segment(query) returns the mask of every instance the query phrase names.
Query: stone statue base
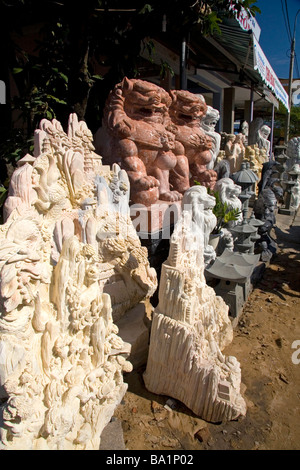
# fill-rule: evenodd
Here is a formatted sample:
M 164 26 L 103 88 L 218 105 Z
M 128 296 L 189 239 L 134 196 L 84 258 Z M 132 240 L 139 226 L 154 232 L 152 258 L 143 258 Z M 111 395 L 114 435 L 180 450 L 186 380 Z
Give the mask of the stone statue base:
M 130 207 L 130 213 L 131 219 L 140 239 L 146 239 L 150 237 L 152 240 L 159 238 L 157 234 L 161 231 L 173 226 L 179 218 L 181 213 L 181 201 L 174 202 L 158 201 L 157 203 L 150 206 L 146 206 L 139 204 L 135 204 Z M 169 232 L 169 239 L 171 235 Z

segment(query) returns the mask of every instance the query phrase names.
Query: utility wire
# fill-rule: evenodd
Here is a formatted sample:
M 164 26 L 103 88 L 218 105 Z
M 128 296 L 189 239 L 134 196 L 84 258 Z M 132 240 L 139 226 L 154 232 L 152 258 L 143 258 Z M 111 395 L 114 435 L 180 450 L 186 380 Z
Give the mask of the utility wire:
M 281 3 L 284 20 L 287 33 L 290 43 L 292 43 L 293 36 L 291 30 L 289 15 L 287 3 L 287 0 L 281 0 Z M 297 59 L 296 52 L 294 57 L 297 73 L 298 77 L 300 77 L 298 61 Z M 289 52 L 291 52 L 291 48 L 290 47 Z M 290 53 L 289 56 L 290 58 Z
M 287 0 L 285 0 L 285 7 L 287 20 L 288 28 L 290 36 L 291 40 L 293 36 L 291 30 L 289 16 L 288 8 L 287 4 Z
M 284 5 L 283 0 L 281 0 L 281 3 L 283 15 L 284 20 L 287 33 L 288 37 L 288 38 L 291 44 L 292 38 L 292 37 L 289 25 L 288 26 L 288 22 L 286 16 L 286 11 Z

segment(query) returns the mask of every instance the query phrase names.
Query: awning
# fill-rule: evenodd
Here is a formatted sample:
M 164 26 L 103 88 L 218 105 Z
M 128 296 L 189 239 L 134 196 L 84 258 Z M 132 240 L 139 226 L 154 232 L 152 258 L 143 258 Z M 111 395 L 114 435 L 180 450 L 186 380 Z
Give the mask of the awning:
M 241 71 L 251 80 L 258 85 L 261 84 L 262 90 L 264 84 L 272 91 L 277 99 L 282 102 L 289 112 L 289 100 L 288 95 L 279 80 L 265 55 L 259 43 L 251 29 L 243 29 L 236 19 L 224 19 L 220 26 L 221 34 L 215 34 L 214 39 L 221 46 L 223 53 L 229 54 L 239 62 Z
M 253 34 L 254 56 L 254 69 L 258 71 L 264 82 L 274 93 L 276 97 L 282 102 L 289 112 L 289 99 L 288 95 L 276 75 L 254 35 Z

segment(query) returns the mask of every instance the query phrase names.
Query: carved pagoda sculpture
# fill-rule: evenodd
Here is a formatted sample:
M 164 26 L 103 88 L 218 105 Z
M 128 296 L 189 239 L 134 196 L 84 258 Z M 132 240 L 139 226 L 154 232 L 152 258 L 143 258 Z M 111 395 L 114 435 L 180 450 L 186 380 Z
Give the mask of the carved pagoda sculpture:
M 95 137 L 96 149 L 103 157 L 104 162 L 111 164 L 118 163 L 128 174 L 131 186 L 131 201 L 148 206 L 160 200 L 175 202 L 182 199 L 182 195 L 189 186 L 189 179 L 188 160 L 183 152 L 175 152 L 175 136 L 173 132 L 173 128 L 170 124 L 169 108 L 172 101 L 170 95 L 162 88 L 152 83 L 136 79 L 129 79 L 125 77 L 122 82 L 116 85 L 109 95 L 106 103 L 102 125 Z M 170 188 L 170 175 L 171 171 L 176 175 Z
M 192 203 L 184 204 L 181 218 L 177 223 L 171 238 L 169 256 L 162 268 L 159 290 L 159 303 L 153 315 L 149 353 L 144 379 L 147 389 L 153 393 L 166 395 L 181 401 L 197 415 L 208 421 L 217 422 L 230 420 L 246 414 L 246 404 L 240 393 L 241 373 L 240 365 L 235 357 L 225 357 L 221 351 L 232 341 L 233 335 L 232 326 L 228 316 L 228 308 L 222 298 L 215 295 L 214 290 L 206 284 L 204 273 L 204 264 L 203 253 L 205 244 L 203 226 L 214 218 L 210 204 L 203 210 L 199 201 L 204 199 L 204 194 L 198 199 L 195 191 Z M 197 186 L 200 195 L 206 188 Z
M 120 317 L 134 304 L 151 296 L 156 287 L 156 274 L 149 266 L 146 251 L 142 248 L 129 216 L 129 182 L 126 173 L 115 164 L 112 168 L 102 166 L 101 157 L 94 152 L 91 133 L 84 122 L 79 122 L 75 114 L 71 114 L 66 134 L 58 121 L 42 120 L 35 134 L 34 156 L 26 155 L 13 175 L 5 208 L 5 223 L 0 228 L 0 306 L 0 448 L 8 450 L 38 449 L 61 450 L 99 449 L 101 433 L 126 392 L 127 386 L 123 381 L 123 371 L 131 371 L 131 364 L 127 361 L 131 346 L 120 338 L 114 317 Z M 123 297 L 122 302 L 118 296 L 120 290 Z
M 184 90 L 171 90 L 170 93 L 172 97 L 172 103 L 170 107 L 170 115 L 173 125 L 173 130 L 176 142 L 175 148 L 175 152 L 178 157 L 186 156 L 189 164 L 190 181 L 192 187 L 195 181 L 199 182 L 203 185 L 212 189 L 218 176 L 213 169 L 206 168 L 211 163 L 213 145 L 211 137 L 205 133 L 201 126 L 203 118 L 208 110 L 203 96 L 194 94 Z

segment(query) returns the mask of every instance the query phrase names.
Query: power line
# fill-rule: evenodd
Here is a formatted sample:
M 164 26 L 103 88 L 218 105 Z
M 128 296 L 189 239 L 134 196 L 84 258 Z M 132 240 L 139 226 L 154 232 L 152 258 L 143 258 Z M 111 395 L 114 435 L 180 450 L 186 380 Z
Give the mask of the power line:
M 287 3 L 287 0 L 281 0 L 281 4 L 286 30 L 290 43 L 292 43 L 293 37 L 291 29 L 289 15 Z M 298 61 L 297 59 L 296 52 L 295 55 L 295 63 L 298 77 L 300 77 Z M 289 49 L 289 57 L 291 57 L 291 46 Z
M 290 24 L 289 15 L 287 3 L 287 0 L 285 0 L 285 5 L 287 20 L 288 28 L 290 36 L 291 39 L 293 36 L 291 32 Z
M 281 0 L 281 3 L 283 15 L 284 20 L 287 33 L 289 41 L 291 42 L 292 41 L 292 37 L 289 25 L 288 26 L 288 22 L 286 16 L 286 12 L 283 2 L 283 0 Z

